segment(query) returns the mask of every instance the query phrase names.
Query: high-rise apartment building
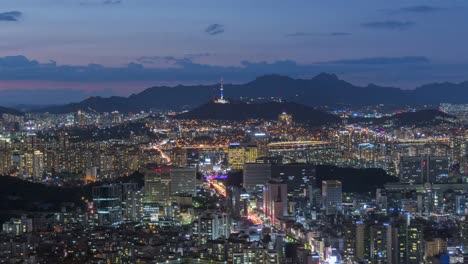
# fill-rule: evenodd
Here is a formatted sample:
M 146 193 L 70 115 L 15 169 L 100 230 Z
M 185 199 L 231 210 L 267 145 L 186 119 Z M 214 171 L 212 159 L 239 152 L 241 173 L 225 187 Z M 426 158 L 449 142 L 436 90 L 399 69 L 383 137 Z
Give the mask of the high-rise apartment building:
M 412 224 L 408 226 L 407 245 L 407 261 L 404 263 L 413 264 L 418 264 L 423 262 L 424 251 L 423 250 L 423 226 L 421 225 L 416 224 Z
M 370 251 L 369 258 L 371 263 L 380 264 L 395 263 L 392 260 L 392 228 L 389 224 L 385 223 L 383 224 L 378 224 L 370 226 Z
M 215 212 L 206 211 L 199 215 L 197 219 L 193 223 L 193 235 L 197 237 L 200 244 L 205 244 L 209 240 L 214 240 L 221 237 L 227 237 L 229 233 L 228 217 L 225 213 Z

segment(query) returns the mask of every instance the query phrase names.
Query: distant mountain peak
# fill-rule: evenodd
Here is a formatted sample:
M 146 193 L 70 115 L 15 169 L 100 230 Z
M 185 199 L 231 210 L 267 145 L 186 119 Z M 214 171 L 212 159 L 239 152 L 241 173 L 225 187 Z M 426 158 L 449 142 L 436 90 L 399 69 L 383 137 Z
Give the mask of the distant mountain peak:
M 103 99 L 103 97 L 99 96 L 91 96 L 87 98 L 82 101 L 83 102 L 90 102 L 97 101 Z
M 332 74 L 323 72 L 319 74 L 312 78 L 312 80 L 317 81 L 340 81 L 340 80 L 336 74 Z

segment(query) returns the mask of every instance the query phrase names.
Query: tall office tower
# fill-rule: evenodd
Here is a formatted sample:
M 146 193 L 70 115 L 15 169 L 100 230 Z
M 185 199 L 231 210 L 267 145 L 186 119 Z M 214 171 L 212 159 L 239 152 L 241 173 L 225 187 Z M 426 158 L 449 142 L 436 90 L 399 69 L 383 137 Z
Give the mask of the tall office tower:
M 420 156 L 405 156 L 400 159 L 400 182 L 420 184 L 424 182 L 425 169 L 427 171 L 427 160 Z
M 400 182 L 420 184 L 426 182 L 435 183 L 448 183 L 449 163 L 449 158 L 446 156 L 405 156 L 401 157 L 400 164 Z
M 34 181 L 40 182 L 42 179 L 44 171 L 44 156 L 42 152 L 38 150 L 37 150 L 33 152 L 33 177 Z
M 303 197 L 307 190 L 307 185 L 311 183 L 315 184 L 316 180 L 316 166 L 312 164 L 282 164 L 284 165 L 277 164 L 273 164 L 272 169 L 271 178 L 281 179 L 285 182 L 287 182 L 288 194 L 294 198 L 299 198 Z
M 309 182 L 308 187 L 307 194 L 309 202 L 309 206 L 318 210 L 319 210 L 321 205 L 321 195 L 320 188 L 316 187 L 315 187 L 313 183 Z
M 415 224 L 411 224 L 408 228 L 407 245 L 407 261 L 404 263 L 413 264 L 419 264 L 423 262 L 423 257 L 424 253 L 423 248 L 423 229 L 422 225 Z
M 167 167 L 162 167 L 155 164 L 148 164 L 144 171 L 144 196 L 145 203 L 154 203 L 162 205 L 170 202 L 171 189 L 170 187 L 171 183 L 171 179 L 170 174 L 173 168 Z
M 427 182 L 434 183 L 447 183 L 449 180 L 448 176 L 449 172 L 449 158 L 445 156 L 429 156 L 428 159 L 428 169 Z
M 214 240 L 221 237 L 225 238 L 229 236 L 229 230 L 228 217 L 226 214 L 218 212 L 212 212 L 206 211 L 198 216 L 198 217 L 193 223 L 193 235 L 197 237 L 197 242 L 203 245 L 209 240 Z
M 377 224 L 370 227 L 370 259 L 371 263 L 377 264 L 381 264 L 394 263 L 392 260 L 392 227 L 388 224 Z
M 331 180 L 327 181 L 322 181 L 322 207 L 325 211 L 325 215 L 333 215 L 337 213 L 342 211 L 342 182 L 335 180 Z
M 122 186 L 115 184 L 111 184 L 109 185 L 105 185 L 93 187 L 92 191 L 93 199 L 93 204 L 97 212 L 98 218 L 98 224 L 101 226 L 114 226 L 120 224 L 122 221 Z
M 246 190 L 250 192 L 256 189 L 256 187 L 263 186 L 268 182 L 271 176 L 272 168 L 272 164 L 268 163 L 245 163 L 243 167 L 243 186 Z
M 180 167 L 175 167 L 170 170 L 171 190 L 171 195 L 181 193 L 195 195 L 196 191 L 196 175 L 197 171 L 196 167 L 188 167 L 184 168 Z
M 254 144 L 248 144 L 244 146 L 244 155 L 245 155 L 244 159 L 244 163 L 255 163 L 259 155 L 258 146 Z
M 226 207 L 227 211 L 232 218 L 238 220 L 236 219 L 240 219 L 241 215 L 241 211 L 245 212 L 247 210 L 246 205 L 247 205 L 246 201 L 243 200 L 245 199 L 241 199 L 241 187 L 237 186 L 230 186 L 227 188 Z
M 263 194 L 264 210 L 265 215 L 271 219 L 273 223 L 278 219 L 288 215 L 288 209 L 287 188 L 287 184 L 279 180 L 272 180 L 265 185 Z
M 240 143 L 230 143 L 228 149 L 228 163 L 230 168 L 233 169 L 242 169 L 245 161 L 245 150 L 241 145 Z
M 140 220 L 142 216 L 142 206 L 143 194 L 137 183 L 122 183 L 122 199 L 123 221 L 136 222 Z

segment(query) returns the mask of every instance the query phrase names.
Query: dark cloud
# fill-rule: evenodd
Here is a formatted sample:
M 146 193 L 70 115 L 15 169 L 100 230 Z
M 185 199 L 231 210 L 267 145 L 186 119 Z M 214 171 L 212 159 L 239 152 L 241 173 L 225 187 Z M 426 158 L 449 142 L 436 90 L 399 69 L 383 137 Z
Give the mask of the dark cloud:
M 164 67 L 164 66 L 169 67 L 179 67 L 184 64 L 191 63 L 196 59 L 211 56 L 211 53 L 194 53 L 192 54 L 188 54 L 184 57 L 180 58 L 172 56 L 143 56 L 136 59 L 135 61 L 140 64 L 150 66 L 154 66 L 158 65 Z
M 172 56 L 143 56 L 136 59 L 136 63 L 139 63 L 143 65 L 156 65 L 170 67 L 180 67 L 185 64 L 190 63 L 192 63 L 193 58 L 194 59 L 198 57 L 194 56 L 186 56 L 188 57 L 179 58 Z
M 21 12 L 17 11 L 9 11 L 11 12 L 6 12 L 0 13 L 0 21 L 8 21 L 13 22 L 17 21 L 21 18 L 22 14 Z
M 438 11 L 445 9 L 444 8 L 432 6 L 424 5 L 416 5 L 418 6 L 413 6 L 403 7 L 397 10 L 394 10 L 394 13 L 430 13 Z
M 316 35 L 312 33 L 300 32 L 296 32 L 294 33 L 286 34 L 287 37 L 300 37 L 307 36 Z
M 428 63 L 431 61 L 427 57 L 421 56 L 407 56 L 403 57 L 380 57 L 366 58 L 354 59 L 344 60 L 340 60 L 325 62 L 327 64 L 339 64 L 370 65 L 378 65 L 399 64 L 403 64 L 424 63 Z
M 100 1 L 83 1 L 79 3 L 82 6 L 92 6 L 111 5 L 118 5 L 123 3 L 123 0 L 102 0 Z
M 404 30 L 409 28 L 415 25 L 415 22 L 411 21 L 405 21 L 391 20 L 387 20 L 385 21 L 376 21 L 364 23 L 361 25 L 364 27 L 375 29 L 400 30 Z
M 103 4 L 110 5 L 114 5 L 123 3 L 122 2 L 122 0 L 107 0 L 103 1 Z
M 136 59 L 136 62 L 144 64 L 148 64 L 167 63 L 172 63 L 176 62 L 176 58 L 175 58 L 171 56 L 143 56 Z
M 362 58 L 321 62 L 306 64 L 302 64 L 289 60 L 269 62 L 259 62 L 243 61 L 240 66 L 217 66 L 195 62 L 189 57 L 178 58 L 171 56 L 149 56 L 141 57 L 123 67 L 108 67 L 96 64 L 90 64 L 86 66 L 61 65 L 54 62 L 40 63 L 22 56 L 12 56 L 8 57 L 0 57 L 0 81 L 40 81 L 94 83 L 107 82 L 175 82 L 180 83 L 189 82 L 193 83 L 200 82 L 215 81 L 221 76 L 233 81 L 247 81 L 261 75 L 273 73 L 287 75 L 294 77 L 307 77 L 322 72 L 329 72 L 341 75 L 347 75 L 372 76 L 374 83 L 383 80 L 395 81 L 395 76 L 398 76 L 398 81 L 421 79 L 425 80 L 430 76 L 436 78 L 450 73 L 451 81 L 455 75 L 466 76 L 467 65 L 440 65 L 432 63 L 429 58 L 422 56 L 386 57 Z M 154 65 L 161 62 L 167 63 L 176 67 L 161 67 L 155 69 Z
M 347 36 L 352 35 L 352 33 L 346 32 L 333 32 L 329 34 L 332 36 Z
M 225 29 L 224 30 L 224 25 L 218 24 L 210 24 L 205 30 L 206 33 L 210 35 L 216 35 L 224 33 Z
M 206 52 L 202 53 L 195 53 L 187 54 L 186 57 L 192 59 L 198 58 L 211 56 L 213 54 Z
M 346 32 L 340 32 L 322 33 L 303 32 L 296 32 L 294 33 L 286 34 L 287 37 L 296 37 L 315 36 L 333 36 L 331 37 L 340 36 L 347 36 L 352 35 L 352 33 Z

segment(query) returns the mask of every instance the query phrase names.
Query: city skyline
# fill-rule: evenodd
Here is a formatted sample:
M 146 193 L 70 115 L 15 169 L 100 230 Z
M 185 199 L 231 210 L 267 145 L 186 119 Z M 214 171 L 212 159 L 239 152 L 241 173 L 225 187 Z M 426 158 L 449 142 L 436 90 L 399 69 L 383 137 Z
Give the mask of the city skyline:
M 241 0 L 233 2 L 210 0 L 2 0 L 0 12 L 0 263 L 217 264 L 435 264 L 468 263 L 468 52 L 468 1 L 371 1 Z

